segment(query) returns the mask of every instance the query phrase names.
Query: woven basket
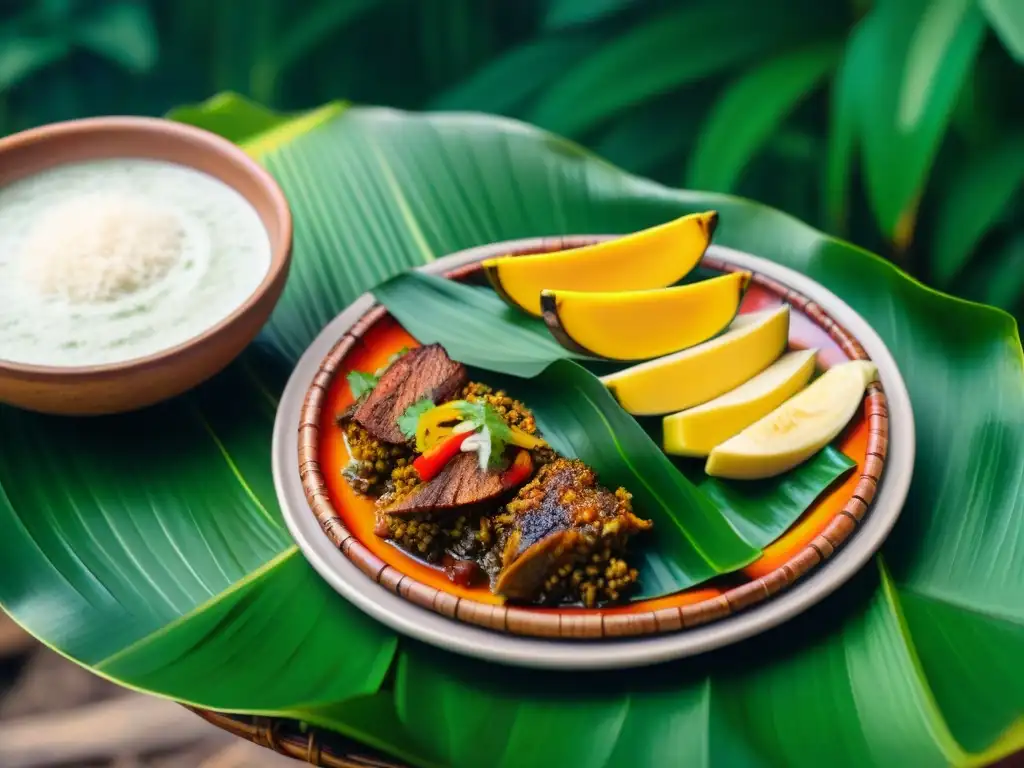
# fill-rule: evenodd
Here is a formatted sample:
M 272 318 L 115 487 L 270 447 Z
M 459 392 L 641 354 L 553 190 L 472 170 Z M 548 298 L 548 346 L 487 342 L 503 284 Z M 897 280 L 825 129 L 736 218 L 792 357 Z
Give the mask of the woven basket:
M 406 764 L 394 761 L 355 741 L 334 733 L 308 729 L 304 731 L 296 721 L 275 718 L 229 715 L 188 707 L 192 711 L 208 722 L 234 735 L 293 759 L 312 765 L 330 768 L 410 768 Z M 1024 750 L 992 764 L 988 768 L 1024 768 Z
M 209 723 L 238 737 L 283 755 L 308 764 L 330 768 L 409 768 L 405 764 L 394 761 L 356 741 L 334 733 L 311 728 L 305 729 L 298 721 L 276 718 L 226 714 L 190 707 L 186 707 Z

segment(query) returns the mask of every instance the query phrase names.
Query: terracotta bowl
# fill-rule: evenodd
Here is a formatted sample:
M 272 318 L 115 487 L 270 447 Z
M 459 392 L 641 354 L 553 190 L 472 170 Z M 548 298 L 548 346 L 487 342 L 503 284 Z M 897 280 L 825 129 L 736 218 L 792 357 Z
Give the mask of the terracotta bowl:
M 93 366 L 59 367 L 19 364 L 3 360 L 0 349 L 0 402 L 39 412 L 70 415 L 97 415 L 134 410 L 178 395 L 218 373 L 248 345 L 264 325 L 280 296 L 286 280 L 291 257 L 292 219 L 285 197 L 273 178 L 237 146 L 208 131 L 162 119 L 131 117 L 103 117 L 56 123 L 25 131 L 0 140 L 0 186 L 65 163 L 120 157 L 156 159 L 191 167 L 219 179 L 243 195 L 256 210 L 269 236 L 272 260 L 267 274 L 253 293 L 226 318 L 187 341 L 151 355 L 117 363 Z

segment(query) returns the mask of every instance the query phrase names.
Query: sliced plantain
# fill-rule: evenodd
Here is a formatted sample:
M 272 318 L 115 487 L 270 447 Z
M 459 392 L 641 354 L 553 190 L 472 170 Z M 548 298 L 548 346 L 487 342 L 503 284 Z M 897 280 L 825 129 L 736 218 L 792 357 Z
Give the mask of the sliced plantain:
M 705 457 L 717 446 L 767 414 L 805 387 L 815 369 L 815 348 L 786 353 L 766 369 L 735 389 L 701 405 L 666 416 L 663 420 L 663 434 L 664 448 L 667 453 L 684 456 Z
M 625 410 L 636 415 L 659 415 L 674 412 L 706 402 L 738 386 L 763 370 L 782 354 L 787 344 L 789 321 L 789 305 L 738 316 L 724 334 L 689 349 L 633 366 L 602 378 L 602 382 L 607 386 Z
M 876 377 L 876 366 L 868 361 L 851 361 L 833 366 L 808 386 L 764 417 L 712 450 L 704 470 L 711 476 L 734 479 L 759 479 L 778 475 L 802 463 L 826 446 L 840 433 L 854 415 L 861 402 L 865 388 Z
M 507 302 L 537 316 L 541 316 L 540 298 L 542 290 L 553 289 L 583 291 L 646 290 L 673 285 L 692 270 L 704 254 L 717 224 L 718 212 L 711 211 L 685 216 L 661 225 L 595 245 L 549 253 L 521 256 L 506 256 L 485 260 L 482 266 L 494 290 Z
M 610 292 L 585 292 L 562 290 L 544 290 L 541 295 L 543 317 L 551 333 L 567 349 L 587 355 L 617 360 L 645 360 L 682 350 L 707 340 L 723 330 L 735 316 L 744 290 L 750 279 L 750 273 L 738 272 L 683 286 L 654 290 Z

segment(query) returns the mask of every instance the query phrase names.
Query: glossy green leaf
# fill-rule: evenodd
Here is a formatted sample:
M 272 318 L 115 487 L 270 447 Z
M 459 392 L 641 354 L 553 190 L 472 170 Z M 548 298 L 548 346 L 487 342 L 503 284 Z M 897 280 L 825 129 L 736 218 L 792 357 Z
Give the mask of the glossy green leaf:
M 909 240 L 917 205 L 938 147 L 943 137 L 962 84 L 971 69 L 983 38 L 984 19 L 973 0 L 889 0 L 877 4 L 863 23 L 860 42 L 870 53 L 858 60 L 862 67 L 848 76 L 859 79 L 857 109 L 863 148 L 866 186 L 872 210 L 883 232 L 903 245 Z
M 1024 7 L 1016 0 L 979 0 L 979 4 L 985 13 L 989 22 L 1010 54 L 1019 62 L 1024 62 Z
M 818 84 L 833 68 L 838 58 L 839 46 L 830 40 L 787 52 L 758 65 L 732 82 L 713 106 L 705 121 L 692 156 L 686 183 L 695 188 L 727 192 L 735 187 L 744 169 L 800 101 L 810 96 Z
M 990 227 L 995 223 L 1024 181 L 1024 135 L 1014 135 L 993 146 L 986 146 L 975 156 L 969 158 L 943 189 L 944 194 L 936 214 L 932 263 L 935 280 L 942 285 L 948 285 L 967 264 L 975 247 Z
M 33 39 L 17 35 L 13 29 L 8 33 L 0 36 L 0 93 L 18 84 L 38 70 L 42 69 L 65 57 L 70 51 L 70 45 L 62 38 Z
M 772 0 L 754 5 L 733 0 L 689 4 L 630 28 L 567 72 L 540 96 L 529 116 L 532 122 L 549 129 L 572 136 L 582 135 L 621 109 L 650 99 L 667 91 L 749 61 L 810 32 L 819 20 L 802 4 L 786 13 L 782 9 L 784 5 Z
M 431 108 L 442 110 L 470 109 L 501 114 L 512 114 L 545 85 L 595 47 L 600 39 L 594 35 L 583 35 L 572 37 L 565 35 L 533 40 L 494 58 L 464 81 L 445 91 L 432 101 Z
M 721 212 L 716 241 L 761 255 L 805 273 L 841 296 L 877 329 L 902 367 L 918 417 L 915 473 L 907 505 L 880 558 L 892 574 L 870 568 L 816 609 L 728 651 L 624 674 L 543 675 L 464 661 L 403 640 L 395 707 L 409 733 L 393 721 L 378 723 L 377 735 L 402 755 L 413 737 L 418 764 L 543 765 L 542 756 L 564 759 L 575 740 L 581 765 L 819 765 L 824 756 L 836 765 L 982 765 L 1024 746 L 1020 689 L 1024 578 L 1017 554 L 1024 550 L 1024 494 L 1020 493 L 1024 446 L 1024 361 L 1016 324 L 1005 314 L 935 293 L 906 278 L 890 264 L 760 205 L 730 197 L 672 190 L 620 172 L 568 143 L 513 122 L 469 115 L 415 116 L 388 110 L 351 109 L 264 157 L 292 203 L 297 224 L 293 276 L 259 348 L 291 361 L 339 309 L 361 292 L 403 269 L 467 246 L 513 237 L 586 232 L 628 232 L 711 206 Z M 49 420 L 0 410 L 3 434 L 0 548 L 0 603 L 30 629 L 85 663 L 113 651 L 117 638 L 142 640 L 172 611 L 153 583 L 183 608 L 206 592 L 280 549 L 276 531 L 232 476 L 222 483 L 226 461 L 213 439 L 198 433 L 188 409 L 194 403 L 272 518 L 267 439 L 273 398 L 287 372 L 249 361 L 262 385 L 248 390 L 228 376 L 251 376 L 244 365 L 179 402 L 119 420 Z M 200 637 L 174 625 L 182 654 L 151 658 L 156 667 L 145 672 L 130 654 L 116 662 L 137 669 L 141 680 L 167 680 L 159 665 L 181 665 L 174 690 L 195 689 L 208 707 L 252 688 L 247 676 L 278 668 L 257 700 L 271 712 L 315 710 L 340 731 L 348 723 L 343 702 L 374 688 L 373 669 L 394 639 L 334 596 L 306 566 L 294 590 L 263 587 L 301 561 L 294 555 L 248 584 L 219 625 Z M 97 425 L 158 437 L 183 450 L 158 452 L 165 466 L 149 466 L 150 452 L 109 445 L 98 438 Z M 101 507 L 84 491 L 115 471 L 102 454 L 81 455 L 70 441 L 85 440 L 131 466 L 103 495 Z M 7 435 L 19 448 L 61 469 L 29 485 Z M 234 546 L 235 559 L 198 558 L 190 571 L 167 541 L 189 554 L 217 541 Z M 323 589 L 324 612 L 313 628 L 300 606 Z M 255 635 L 270 604 L 279 611 L 261 633 L 282 633 L 281 649 Z M 218 690 L 192 674 L 208 670 L 219 655 Z M 195 456 L 206 457 L 202 488 L 189 483 Z M 348 670 L 350 652 L 369 670 L 362 678 Z M 255 408 L 265 408 L 260 434 L 250 434 Z M 352 731 L 367 725 L 364 717 L 350 714 Z M 99 464 L 96 481 L 79 471 Z M 305 636 L 288 635 L 291 619 Z M 229 630 L 233 643 L 214 640 Z M 162 632 L 151 642 L 174 642 Z
M 637 0 L 550 0 L 544 20 L 545 27 L 549 29 L 556 29 L 593 22 L 613 16 L 618 12 L 634 4 Z
M 442 343 L 452 358 L 468 365 L 514 376 L 529 377 L 539 373 L 555 360 L 577 356 L 567 350 L 553 338 L 542 320 L 510 307 L 488 288 L 465 285 L 433 276 L 415 272 L 398 276 L 372 289 L 376 298 L 421 344 Z M 467 317 L 473 318 L 472 324 L 464 321 Z
M 591 144 L 598 154 L 628 171 L 639 174 L 672 176 L 675 169 L 666 167 L 675 157 L 683 155 L 692 144 L 698 127 L 697 123 L 706 105 L 698 102 L 683 104 L 677 97 L 650 102 L 640 106 L 618 117 L 608 128 L 607 132 Z
M 733 649 L 659 667 L 655 676 L 634 672 L 586 675 L 493 668 L 414 645 L 405 646 L 398 665 L 397 709 L 413 738 L 453 766 L 623 766 L 701 765 L 758 766 L 773 764 L 772 757 L 786 755 L 786 766 L 819 766 L 825 753 L 831 766 L 903 765 L 942 766 L 963 762 L 966 757 L 943 727 L 935 724 L 933 703 L 919 676 L 890 580 L 883 571 L 881 582 L 867 604 L 858 592 L 878 579 L 868 572 L 840 593 L 848 605 L 859 611 L 845 620 L 818 612 L 817 620 L 837 634 L 836 642 L 823 645 L 810 644 L 803 635 L 815 629 L 808 615 L 758 638 L 751 650 Z
M 275 378 L 251 357 L 189 397 L 133 415 L 96 420 L 48 418 L 4 408 L 0 413 L 5 448 L 0 454 L 0 560 L 4 565 L 0 602 L 29 629 L 69 656 L 118 682 L 217 708 L 282 709 L 301 701 L 314 706 L 377 690 L 390 663 L 395 639 L 353 608 L 337 601 L 332 591 L 315 576 L 285 532 L 266 467 L 275 402 L 263 394 Z M 318 645 L 327 669 L 292 665 L 296 652 L 315 652 Z M 334 654 L 332 635 L 351 634 L 345 655 Z M 261 660 L 259 664 L 224 664 L 241 653 Z
M 840 478 L 848 474 L 856 463 L 830 445 L 802 465 L 780 476 L 759 481 L 731 482 L 707 476 L 700 464 L 690 465 L 685 472 L 697 486 L 726 517 L 743 538 L 754 546 L 765 547 L 787 530 L 796 520 L 823 492 Z
M 98 5 L 95 12 L 74 25 L 73 30 L 74 39 L 81 45 L 137 73 L 147 72 L 155 65 L 159 51 L 159 40 L 149 9 L 142 0 L 115 0 Z
M 985 296 L 986 302 L 1007 310 L 1014 310 L 1024 299 L 1024 236 L 1018 235 L 993 254 L 991 270 L 988 275 Z
M 825 219 L 833 231 L 846 232 L 848 214 L 851 171 L 855 153 L 860 140 L 860 111 L 862 99 L 861 89 L 866 86 L 865 73 L 873 67 L 872 39 L 874 35 L 875 19 L 869 16 L 861 21 L 849 35 L 844 52 L 831 86 L 829 124 L 823 195 Z

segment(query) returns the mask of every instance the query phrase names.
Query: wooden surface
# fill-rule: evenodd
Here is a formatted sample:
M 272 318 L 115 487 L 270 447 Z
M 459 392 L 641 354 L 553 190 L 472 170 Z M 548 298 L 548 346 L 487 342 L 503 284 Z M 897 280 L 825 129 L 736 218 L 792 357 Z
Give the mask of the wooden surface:
M 642 612 L 618 613 L 603 609 L 537 609 L 491 605 L 453 595 L 423 583 L 385 563 L 349 531 L 331 501 L 319 457 L 320 433 L 327 391 L 349 352 L 358 346 L 369 329 L 388 314 L 382 306 L 374 306 L 345 333 L 322 362 L 306 394 L 299 425 L 298 469 L 309 506 L 325 534 L 361 571 L 383 587 L 417 605 L 453 619 L 498 631 L 533 637 L 587 639 L 646 635 L 678 631 L 719 620 L 763 601 L 792 585 L 829 557 L 851 536 L 871 506 L 885 462 L 888 432 L 888 415 L 884 391 L 878 381 L 869 386 L 867 395 L 869 431 L 868 454 L 853 494 L 820 534 L 787 561 L 769 573 L 698 603 Z M 776 281 L 754 273 L 752 281 L 802 312 L 830 335 L 850 359 L 869 359 L 862 346 L 818 305 Z M 602 237 L 553 238 L 542 248 L 518 253 L 550 252 L 599 242 Z M 479 273 L 482 259 L 508 253 L 481 247 L 478 261 L 447 274 L 450 279 L 462 279 Z M 723 272 L 738 271 L 728 263 L 705 256 L 702 266 Z

